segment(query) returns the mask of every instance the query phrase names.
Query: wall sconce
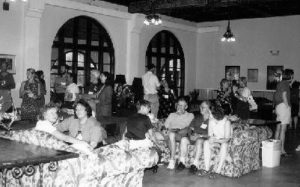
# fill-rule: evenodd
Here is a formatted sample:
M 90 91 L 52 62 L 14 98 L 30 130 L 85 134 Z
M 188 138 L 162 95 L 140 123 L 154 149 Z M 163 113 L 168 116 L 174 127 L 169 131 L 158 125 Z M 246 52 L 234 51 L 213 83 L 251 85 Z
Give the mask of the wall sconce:
M 3 10 L 5 11 L 9 11 L 9 2 L 6 2 L 6 0 L 3 2 Z
M 278 56 L 280 51 L 278 50 L 270 50 L 270 54 L 273 56 Z
M 9 2 L 6 1 L 8 0 L 4 0 L 3 5 L 3 10 L 5 11 L 9 11 L 9 4 L 10 6 Z M 17 0 L 10 0 L 10 2 L 14 2 Z M 20 1 L 27 2 L 27 0 L 26 0 L 22 0 Z

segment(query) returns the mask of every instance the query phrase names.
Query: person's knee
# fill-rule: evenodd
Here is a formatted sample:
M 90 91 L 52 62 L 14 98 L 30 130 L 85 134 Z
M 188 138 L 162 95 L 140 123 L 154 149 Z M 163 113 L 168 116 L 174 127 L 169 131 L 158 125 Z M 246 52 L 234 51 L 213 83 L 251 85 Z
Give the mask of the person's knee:
M 183 137 L 182 139 L 181 137 L 180 144 L 183 145 L 188 145 L 190 143 L 188 138 L 187 137 Z
M 204 144 L 204 140 L 202 139 L 197 139 L 195 145 L 198 147 L 203 145 Z

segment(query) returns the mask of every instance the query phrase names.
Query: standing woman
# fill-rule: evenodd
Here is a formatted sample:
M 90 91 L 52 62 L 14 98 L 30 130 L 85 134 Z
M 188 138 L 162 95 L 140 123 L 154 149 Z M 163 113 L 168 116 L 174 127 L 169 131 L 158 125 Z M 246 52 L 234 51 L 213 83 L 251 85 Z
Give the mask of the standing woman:
M 21 84 L 20 93 L 20 98 L 22 98 L 21 111 L 21 119 L 24 120 L 30 120 L 35 121 L 37 120 L 37 116 L 39 113 L 39 108 L 40 90 L 40 83 L 35 78 L 35 71 L 33 68 L 29 68 L 28 70 L 27 68 L 27 80 L 22 82 Z
M 45 104 L 46 87 L 46 84 L 44 78 L 44 72 L 41 70 L 37 71 L 36 72 L 37 79 L 40 83 L 40 94 L 41 92 L 40 101 L 40 105 L 42 108 Z
M 100 89 L 97 93 L 96 96 L 97 100 L 96 109 L 96 114 L 97 120 L 100 120 L 101 117 L 110 116 L 111 116 L 112 112 L 112 100 L 113 90 L 111 84 L 112 86 L 112 80 L 111 82 L 110 74 L 107 72 L 103 72 L 102 74 L 101 72 L 100 79 L 101 83 L 103 84 Z
M 159 119 L 163 118 L 167 118 L 170 113 L 175 112 L 175 103 L 176 97 L 175 99 L 174 91 L 170 88 L 168 83 L 166 80 L 162 80 L 161 83 L 161 87 L 159 91 L 158 90 L 159 100 L 159 106 L 158 117 Z

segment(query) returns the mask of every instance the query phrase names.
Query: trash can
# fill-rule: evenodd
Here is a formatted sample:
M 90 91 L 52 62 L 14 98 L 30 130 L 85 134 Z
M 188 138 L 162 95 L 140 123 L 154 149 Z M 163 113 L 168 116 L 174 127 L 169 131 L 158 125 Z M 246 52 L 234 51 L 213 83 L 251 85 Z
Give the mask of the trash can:
M 281 147 L 281 141 L 279 140 L 270 139 L 268 140 L 262 141 L 262 165 L 265 167 L 271 168 L 276 167 L 280 165 Z

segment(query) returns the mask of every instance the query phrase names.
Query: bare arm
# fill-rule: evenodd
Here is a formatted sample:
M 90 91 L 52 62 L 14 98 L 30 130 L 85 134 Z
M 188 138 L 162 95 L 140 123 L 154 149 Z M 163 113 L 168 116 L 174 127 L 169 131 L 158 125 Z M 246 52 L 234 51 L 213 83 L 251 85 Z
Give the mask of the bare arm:
M 283 101 L 286 106 L 289 106 L 287 97 L 287 93 L 285 90 L 282 94 Z
M 70 143 L 75 144 L 79 144 L 84 142 L 70 136 L 64 134 L 57 130 L 56 129 L 53 133 L 52 131 L 52 135 L 56 137 L 57 139 Z

